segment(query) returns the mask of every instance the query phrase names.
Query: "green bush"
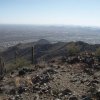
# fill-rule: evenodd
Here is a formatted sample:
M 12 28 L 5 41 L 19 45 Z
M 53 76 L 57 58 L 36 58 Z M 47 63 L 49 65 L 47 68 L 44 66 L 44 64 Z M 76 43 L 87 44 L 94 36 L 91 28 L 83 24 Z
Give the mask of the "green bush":
M 80 50 L 79 46 L 75 45 L 75 43 L 72 43 L 67 46 L 68 55 L 71 56 L 77 55 L 80 51 Z
M 15 65 L 18 67 L 21 67 L 29 65 L 30 62 L 23 58 L 20 58 L 16 59 Z
M 10 62 L 6 65 L 7 69 L 8 72 L 12 70 L 26 66 L 30 66 L 30 62 L 27 60 L 23 58 L 17 58 L 16 61 L 14 61 Z
M 96 49 L 95 54 L 96 56 L 100 57 L 100 47 Z

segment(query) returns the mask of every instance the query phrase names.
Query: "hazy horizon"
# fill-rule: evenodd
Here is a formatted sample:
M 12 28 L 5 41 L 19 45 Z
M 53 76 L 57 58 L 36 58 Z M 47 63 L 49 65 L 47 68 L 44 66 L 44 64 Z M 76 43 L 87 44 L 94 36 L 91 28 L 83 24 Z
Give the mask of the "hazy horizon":
M 86 25 L 80 25 L 66 24 L 67 25 L 61 24 L 0 24 L 0 26 L 38 26 L 51 27 L 49 26 L 54 27 L 68 27 L 66 26 L 71 27 L 80 27 L 93 28 L 99 28 L 100 30 L 100 26 L 96 26 Z

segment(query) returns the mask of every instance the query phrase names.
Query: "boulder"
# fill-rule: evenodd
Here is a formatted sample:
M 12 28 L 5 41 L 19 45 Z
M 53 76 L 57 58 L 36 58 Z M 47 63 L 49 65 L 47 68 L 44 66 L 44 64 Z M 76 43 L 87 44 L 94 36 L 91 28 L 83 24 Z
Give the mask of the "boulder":
M 89 96 L 87 96 L 83 95 L 82 98 L 82 100 L 94 100 Z
M 79 99 L 75 96 L 73 96 L 68 99 L 70 100 L 77 100 Z
M 72 91 L 68 89 L 66 89 L 61 92 L 62 96 L 69 95 L 73 94 L 72 93 Z
M 21 86 L 18 88 L 18 93 L 21 94 L 24 92 L 25 92 L 25 88 Z
M 19 71 L 18 75 L 21 76 L 26 74 L 26 73 L 23 69 Z

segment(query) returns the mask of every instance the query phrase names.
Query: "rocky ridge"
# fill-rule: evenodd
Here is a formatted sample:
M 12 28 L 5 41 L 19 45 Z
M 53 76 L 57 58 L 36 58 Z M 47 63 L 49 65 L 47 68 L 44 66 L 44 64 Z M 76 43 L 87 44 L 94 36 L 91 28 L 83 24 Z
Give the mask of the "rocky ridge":
M 6 74 L 2 80 L 0 82 L 0 100 L 100 100 L 100 63 L 99 58 L 98 58 L 93 55 L 89 54 L 84 54 L 86 55 L 71 56 L 67 58 L 61 58 L 57 60 L 58 59 L 49 62 L 44 65 L 34 65 L 30 67 L 26 67 L 20 68 L 11 72 Z

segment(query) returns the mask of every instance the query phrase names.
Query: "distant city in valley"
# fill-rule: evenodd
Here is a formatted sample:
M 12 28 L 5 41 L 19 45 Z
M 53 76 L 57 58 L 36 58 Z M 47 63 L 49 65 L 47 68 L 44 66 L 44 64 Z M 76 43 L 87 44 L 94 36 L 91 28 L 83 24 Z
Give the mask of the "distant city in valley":
M 18 44 L 19 43 L 33 42 L 38 40 L 41 39 L 46 39 L 50 41 L 51 42 L 56 42 L 60 41 L 64 42 L 77 41 L 82 41 L 93 44 L 99 44 L 100 42 L 100 28 L 94 27 L 89 27 L 73 26 L 41 26 L 35 25 L 37 26 L 33 25 L 0 25 L 0 47 L 7 47 Z

